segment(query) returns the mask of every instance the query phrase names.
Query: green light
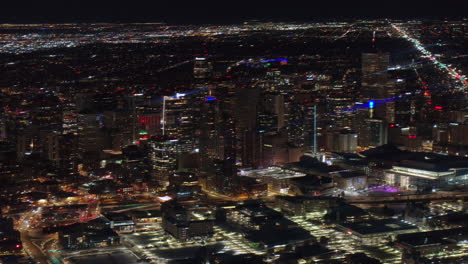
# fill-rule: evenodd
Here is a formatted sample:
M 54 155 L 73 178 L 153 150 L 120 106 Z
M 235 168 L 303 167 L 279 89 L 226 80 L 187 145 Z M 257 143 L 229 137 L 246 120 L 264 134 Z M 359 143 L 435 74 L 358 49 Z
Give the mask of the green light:
M 144 130 L 140 130 L 139 134 L 141 135 L 145 135 L 149 133 L 148 132 Z

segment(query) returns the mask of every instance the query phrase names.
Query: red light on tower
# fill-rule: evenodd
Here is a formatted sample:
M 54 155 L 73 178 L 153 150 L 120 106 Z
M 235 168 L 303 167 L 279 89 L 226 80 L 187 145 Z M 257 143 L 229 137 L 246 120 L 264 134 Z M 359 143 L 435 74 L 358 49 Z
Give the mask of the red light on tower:
M 437 110 L 441 110 L 444 108 L 441 106 L 435 106 L 434 109 Z
M 16 248 L 21 248 L 21 245 L 20 244 L 16 244 L 15 247 Z

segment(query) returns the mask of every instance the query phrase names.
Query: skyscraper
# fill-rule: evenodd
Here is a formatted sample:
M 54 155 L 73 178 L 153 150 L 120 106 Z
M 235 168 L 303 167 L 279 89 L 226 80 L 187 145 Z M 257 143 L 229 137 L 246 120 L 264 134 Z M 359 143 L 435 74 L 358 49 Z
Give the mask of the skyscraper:
M 390 55 L 387 53 L 362 53 L 362 85 L 364 89 L 364 96 L 368 96 L 371 98 L 382 98 L 384 95 L 384 91 L 383 87 L 388 80 L 387 72 L 389 64 Z
M 220 104 L 217 98 L 212 96 L 209 96 L 202 100 L 201 107 L 200 133 L 199 142 L 199 147 L 201 162 L 201 166 L 204 171 L 208 171 L 211 166 L 214 159 L 222 159 L 224 156 L 224 146 L 222 137 L 221 133 L 221 121 L 222 123 L 220 108 Z
M 154 136 L 148 141 L 149 149 L 149 159 L 151 166 L 152 175 L 163 185 L 168 184 L 169 176 L 177 170 L 177 160 L 180 153 L 178 146 L 178 139 L 170 136 Z
M 209 77 L 210 77 L 212 70 L 212 64 L 209 60 L 208 58 L 202 57 L 197 57 L 195 58 L 194 69 L 194 78 L 197 79 L 205 79 Z

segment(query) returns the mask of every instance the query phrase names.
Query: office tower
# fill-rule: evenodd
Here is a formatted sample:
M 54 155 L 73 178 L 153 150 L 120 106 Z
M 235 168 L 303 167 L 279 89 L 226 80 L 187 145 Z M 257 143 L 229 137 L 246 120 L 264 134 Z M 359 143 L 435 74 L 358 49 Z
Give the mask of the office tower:
M 34 128 L 30 127 L 27 127 L 16 131 L 17 135 L 16 138 L 17 158 L 20 160 L 34 152 L 38 152 L 39 140 L 39 136 L 35 133 L 37 132 Z
M 8 120 L 6 115 L 2 112 L 0 112 L 0 141 L 6 141 L 8 138 L 9 134 L 7 128 L 7 124 Z
M 151 167 L 151 171 L 153 176 L 159 182 L 163 185 L 168 185 L 169 176 L 174 173 L 177 169 L 177 162 L 178 158 L 181 153 L 179 148 L 178 139 L 170 136 L 157 136 L 151 137 L 148 141 L 149 153 L 149 162 Z
M 383 145 L 387 143 L 387 125 L 384 120 L 372 118 L 369 118 L 364 121 L 365 129 L 359 134 L 359 138 L 363 138 L 359 141 L 361 146 L 366 148 L 371 147 L 375 147 Z
M 128 145 L 122 149 L 122 155 L 123 159 L 121 163 L 121 173 L 116 174 L 114 177 L 127 183 L 132 184 L 146 182 L 151 181 L 151 171 L 152 171 L 148 157 L 149 150 L 148 146 L 140 147 L 137 145 Z
M 257 115 L 258 129 L 263 133 L 274 132 L 278 132 L 285 127 L 285 115 L 284 96 L 281 94 L 262 94 L 259 99 L 259 107 Z
M 138 122 L 137 127 L 137 131 L 141 131 L 142 130 L 146 131 L 149 135 L 153 135 L 160 134 L 161 132 L 161 113 L 141 113 L 137 115 Z
M 387 53 L 362 53 L 362 84 L 364 91 L 364 96 L 370 98 L 383 98 L 385 95 L 385 91 L 383 87 L 388 81 L 387 71 L 389 66 L 389 61 L 390 55 Z
M 110 146 L 109 142 L 107 142 L 109 138 L 105 130 L 104 115 L 100 114 L 80 114 L 78 117 L 78 138 L 79 136 L 78 145 L 80 153 L 91 152 L 100 152 Z
M 237 168 L 236 164 L 237 148 L 236 128 L 234 118 L 228 113 L 224 112 L 221 116 L 220 127 L 220 134 L 222 139 L 219 143 L 223 144 L 223 158 L 214 159 L 212 163 L 212 169 L 209 174 L 208 183 L 209 188 L 217 192 L 228 194 L 233 194 L 237 192 L 236 187 L 238 187 Z
M 212 161 L 215 159 L 223 159 L 224 155 L 224 148 L 223 139 L 221 133 L 221 121 L 220 102 L 215 96 L 209 96 L 204 98 L 201 104 L 200 119 L 200 129 L 199 148 L 202 170 L 206 172 L 212 165 Z
M 286 114 L 286 126 L 288 137 L 288 144 L 294 147 L 307 148 L 312 148 L 314 143 L 314 119 L 315 121 L 314 112 L 314 104 L 311 100 L 304 96 L 296 96 L 287 103 Z
M 212 73 L 212 65 L 211 61 L 207 58 L 203 57 L 197 57 L 195 58 L 194 69 L 194 78 L 197 79 L 205 79 L 210 77 Z
M 387 70 L 388 70 L 390 57 L 388 53 L 362 53 L 362 91 L 361 96 L 364 103 L 370 100 L 381 100 L 391 96 L 393 88 L 389 87 Z M 374 110 L 374 117 L 387 120 L 393 123 L 394 121 L 394 105 L 387 106 L 387 104 L 377 104 Z M 389 113 L 387 117 L 387 109 Z
M 448 133 L 449 137 L 448 142 L 451 145 L 468 146 L 468 124 L 450 123 L 448 126 Z
M 71 134 L 62 134 L 56 131 L 45 131 L 45 136 L 41 139 L 42 143 L 42 152 L 44 157 L 48 160 L 52 162 L 58 168 L 74 170 L 77 166 L 78 136 Z
M 172 97 L 165 96 L 160 104 L 162 117 L 161 120 L 161 134 L 173 137 L 178 138 L 178 144 L 181 145 L 179 149 L 184 152 L 190 152 L 197 148 L 196 136 L 195 132 L 198 125 L 198 121 L 197 117 L 199 109 L 197 103 L 194 103 L 194 99 L 184 94 L 178 94 Z
M 133 116 L 131 112 L 125 111 L 106 111 L 102 114 L 103 118 L 104 130 L 107 131 L 108 140 L 111 144 L 106 149 L 111 149 L 115 151 L 120 151 L 122 147 L 129 145 L 134 143 L 137 138 L 136 131 L 133 131 L 137 128 L 133 124 L 134 120 Z
M 351 111 L 343 111 L 350 107 L 354 103 L 355 95 L 351 88 L 340 83 L 333 85 L 331 90 L 327 96 L 327 111 L 331 122 L 330 123 L 334 128 L 338 128 L 349 127 L 352 125 L 352 115 Z
M 19 169 L 17 165 L 15 152 L 16 152 L 15 146 L 14 143 L 0 140 L 0 181 L 4 184 L 10 180 L 14 180 L 17 174 L 18 169 Z
M 257 153 L 258 149 L 258 140 L 257 133 L 258 129 L 257 116 L 258 106 L 260 93 L 259 89 L 253 88 L 245 88 L 237 91 L 234 109 L 232 113 L 235 119 L 237 137 L 239 140 L 238 144 L 239 148 L 239 154 L 240 160 L 243 167 L 255 167 L 258 161 L 258 157 Z
M 304 152 L 302 148 L 294 147 L 288 145 L 288 140 L 287 133 L 285 131 L 278 133 L 268 133 L 262 134 L 260 144 L 259 163 L 259 167 L 264 168 L 271 166 L 280 165 L 285 164 L 291 162 L 297 162 Z
M 355 152 L 357 147 L 358 139 L 357 141 L 358 136 L 356 133 L 348 129 L 344 129 L 340 130 L 331 131 L 327 132 L 327 142 L 326 146 L 328 151 L 337 152 Z
M 71 109 L 67 109 L 66 111 L 64 110 L 63 114 L 62 133 L 63 134 L 72 134 L 76 135 L 78 132 L 78 114 L 76 113 Z

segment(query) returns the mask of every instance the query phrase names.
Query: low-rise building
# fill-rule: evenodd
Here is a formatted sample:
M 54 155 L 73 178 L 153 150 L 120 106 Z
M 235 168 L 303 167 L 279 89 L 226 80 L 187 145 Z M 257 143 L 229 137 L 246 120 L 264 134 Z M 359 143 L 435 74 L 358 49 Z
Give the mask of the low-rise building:
M 416 231 L 419 229 L 415 226 L 410 224 L 405 223 L 402 221 L 394 219 L 385 219 L 381 220 L 372 220 L 364 221 L 353 223 L 342 223 L 337 225 L 338 229 L 353 237 L 356 242 L 366 245 L 376 245 L 380 244 L 385 243 L 394 239 L 397 235 L 407 233 L 411 233 Z
M 275 196 L 275 206 L 283 211 L 283 212 L 294 215 L 303 215 L 308 212 L 319 211 L 324 211 L 332 207 L 337 206 L 341 199 L 333 197 L 317 196 Z
M 236 208 L 226 211 L 226 222 L 231 225 L 239 228 L 245 231 L 254 230 L 262 230 L 280 228 L 286 229 L 298 226 L 296 223 L 284 217 L 281 213 L 262 204 L 255 203 L 253 204 L 243 204 L 236 206 Z
M 70 250 L 75 250 L 92 248 L 114 246 L 120 244 L 120 238 L 118 234 L 113 230 L 111 228 L 105 227 L 94 228 L 93 226 L 86 223 L 77 223 L 72 225 L 61 227 L 58 233 L 59 235 L 59 242 L 63 249 Z
M 356 206 L 344 203 L 337 204 L 338 205 L 328 209 L 324 217 L 325 221 L 331 223 L 353 223 L 362 221 L 369 220 L 370 216 L 365 210 Z
M 125 214 L 121 213 L 107 213 L 103 215 L 103 218 L 109 223 L 109 227 L 117 232 L 122 233 L 131 233 L 135 231 L 135 223 L 131 217 Z
M 211 237 L 214 233 L 214 228 L 215 217 L 214 213 L 211 209 L 200 204 L 195 204 L 191 203 L 185 204 L 173 200 L 163 204 L 161 209 L 162 213 L 162 226 L 165 231 L 178 239 L 184 241 L 200 237 Z
M 303 246 L 309 244 L 316 244 L 316 238 L 311 235 L 307 230 L 297 227 L 293 228 L 275 230 L 273 233 L 271 230 L 257 230 L 251 231 L 246 234 L 246 238 L 253 242 L 253 246 L 266 250 L 272 250 L 276 252 L 283 250 L 287 247 L 294 249 L 299 246 Z
M 341 171 L 329 174 L 332 177 L 336 187 L 343 190 L 357 190 L 366 188 L 368 186 L 367 181 L 367 175 L 364 173 L 353 171 L 345 170 L 347 171 Z
M 451 184 L 458 184 L 468 182 L 468 159 L 452 156 L 444 156 L 427 154 L 423 157 L 420 157 L 422 154 L 416 158 L 409 160 L 404 160 L 384 172 L 384 179 L 387 184 L 397 186 L 402 189 L 417 190 L 424 190 L 430 188 L 432 189 Z

